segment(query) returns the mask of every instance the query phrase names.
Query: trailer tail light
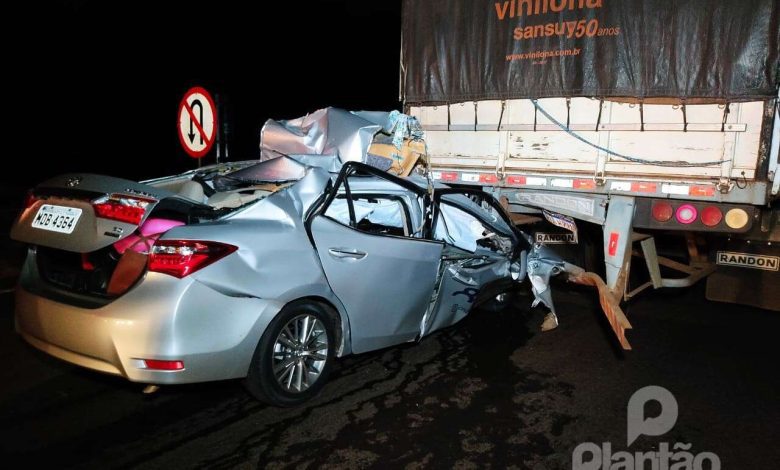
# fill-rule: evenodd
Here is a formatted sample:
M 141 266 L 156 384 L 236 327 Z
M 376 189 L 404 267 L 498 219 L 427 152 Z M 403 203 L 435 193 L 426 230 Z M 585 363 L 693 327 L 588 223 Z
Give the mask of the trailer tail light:
M 655 202 L 652 207 L 652 217 L 656 220 L 660 222 L 665 222 L 669 221 L 673 217 L 674 211 L 671 204 L 666 202 Z
M 684 204 L 679 206 L 677 210 L 675 215 L 678 222 L 684 224 L 690 224 L 696 221 L 698 215 L 698 211 L 693 205 L 689 204 Z
M 149 264 L 149 270 L 170 275 L 178 278 L 182 278 L 221 259 L 237 250 L 236 246 L 210 241 L 178 240 L 157 240 L 151 250 Z
M 139 225 L 144 216 L 147 207 L 153 200 L 119 195 L 115 195 L 107 196 L 91 202 L 97 217 Z
M 670 199 L 651 199 L 637 198 L 633 224 L 634 228 L 642 228 L 681 231 L 734 232 L 744 233 L 750 229 L 753 221 L 754 210 L 751 206 L 726 203 L 718 203 L 695 201 L 681 201 Z
M 749 221 L 749 217 L 746 211 L 742 209 L 738 208 L 733 208 L 728 211 L 725 216 L 725 221 L 727 226 L 733 229 L 740 229 L 746 226 Z
M 704 225 L 710 227 L 716 226 L 720 223 L 723 218 L 723 214 L 719 208 L 715 206 L 707 206 L 702 210 L 701 215 L 701 220 Z

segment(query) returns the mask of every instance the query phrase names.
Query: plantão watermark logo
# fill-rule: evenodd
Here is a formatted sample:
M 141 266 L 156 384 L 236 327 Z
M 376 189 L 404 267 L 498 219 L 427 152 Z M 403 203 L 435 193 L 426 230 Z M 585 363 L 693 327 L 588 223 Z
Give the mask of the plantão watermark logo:
M 705 469 L 720 470 L 721 464 L 719 457 L 714 452 L 700 452 L 695 454 L 691 452 L 692 444 L 677 442 L 673 443 L 661 442 L 657 451 L 640 452 L 619 451 L 613 453 L 611 443 L 606 442 L 599 444 L 588 442 L 577 445 L 572 455 L 572 469 L 577 470 L 632 470 L 649 468 L 655 470 L 672 470 Z M 652 385 L 639 389 L 629 398 L 627 409 L 627 447 L 631 446 L 639 436 L 661 436 L 673 429 L 678 417 L 678 404 L 673 394 L 664 387 Z M 660 404 L 661 410 L 659 416 L 645 417 L 645 404 L 654 401 Z

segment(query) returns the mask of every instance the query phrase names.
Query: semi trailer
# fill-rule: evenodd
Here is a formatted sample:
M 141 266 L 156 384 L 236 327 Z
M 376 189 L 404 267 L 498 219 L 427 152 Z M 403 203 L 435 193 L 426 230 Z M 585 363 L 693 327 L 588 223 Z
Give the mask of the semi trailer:
M 746 304 L 780 312 L 780 215 L 778 53 L 780 30 L 778 3 L 771 0 L 687 0 L 670 5 L 662 0 L 538 1 L 404 0 L 400 73 L 400 96 L 405 112 L 417 118 L 425 132 L 426 162 L 432 178 L 454 186 L 476 186 L 495 195 L 533 235 L 535 243 L 546 244 L 577 264 L 604 277 L 613 303 L 626 302 L 646 289 L 685 288 L 705 278 L 707 299 Z

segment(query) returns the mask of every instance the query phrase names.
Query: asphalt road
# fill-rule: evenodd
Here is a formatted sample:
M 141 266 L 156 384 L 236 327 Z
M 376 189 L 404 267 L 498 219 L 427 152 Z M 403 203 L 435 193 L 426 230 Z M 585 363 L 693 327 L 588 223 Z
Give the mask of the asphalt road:
M 776 432 L 780 431 L 780 380 L 778 374 L 780 315 L 768 311 L 706 302 L 700 287 L 684 293 L 657 292 L 636 300 L 627 310 L 635 329 L 628 335 L 635 349 L 625 355 L 617 349 L 589 291 L 557 291 L 562 327 L 550 333 L 536 332 L 543 312 L 515 307 L 499 313 L 477 312 L 457 326 L 435 334 L 419 343 L 341 359 L 323 394 L 306 406 L 293 409 L 271 408 L 251 400 L 237 381 L 163 388 L 156 395 L 141 395 L 141 386 L 67 365 L 32 350 L 13 333 L 11 295 L 0 296 L 0 463 L 5 469 L 36 466 L 122 468 L 347 467 L 351 468 L 504 467 L 555 469 L 570 467 L 573 449 L 582 442 L 611 443 L 613 452 L 626 449 L 626 408 L 629 396 L 645 385 L 660 385 L 672 391 L 679 405 L 679 418 L 671 431 L 660 437 L 642 436 L 628 448 L 631 452 L 656 450 L 661 442 L 692 444 L 690 452 L 715 451 L 725 468 L 776 468 L 780 455 Z M 659 412 L 649 405 L 647 416 Z

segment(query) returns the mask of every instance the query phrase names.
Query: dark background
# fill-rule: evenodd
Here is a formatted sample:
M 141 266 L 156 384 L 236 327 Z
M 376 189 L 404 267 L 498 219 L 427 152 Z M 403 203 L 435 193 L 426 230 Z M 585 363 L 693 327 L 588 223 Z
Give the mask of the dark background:
M 10 294 L 0 299 L 0 357 L 5 361 L 0 376 L 0 462 L 13 469 L 15 457 L 28 468 L 42 461 L 49 467 L 79 463 L 86 467 L 133 466 L 177 468 L 279 465 L 301 466 L 311 462 L 355 468 L 374 458 L 377 466 L 518 466 L 530 468 L 568 468 L 573 447 L 585 441 L 615 443 L 615 451 L 624 449 L 626 401 L 637 388 L 654 383 L 671 389 L 680 403 L 680 419 L 671 434 L 642 441 L 633 450 L 657 448 L 658 441 L 692 443 L 692 452 L 711 450 L 721 455 L 724 468 L 771 468 L 778 460 L 778 316 L 759 309 L 703 301 L 703 285 L 689 291 L 653 293 L 636 299 L 630 311 L 634 352 L 619 354 L 593 293 L 555 291 L 562 327 L 550 333 L 536 333 L 544 311 L 525 312 L 530 299 L 501 313 L 474 316 L 421 342 L 342 360 L 322 395 L 304 407 L 282 410 L 258 405 L 234 381 L 165 388 L 153 396 L 139 394 L 139 385 L 83 370 L 35 352 L 14 333 Z M 19 210 L 24 189 L 57 173 L 72 171 L 104 173 L 138 179 L 168 174 L 197 165 L 182 151 L 176 133 L 177 107 L 185 90 L 196 84 L 230 100 L 231 158 L 257 158 L 260 125 L 268 118 L 293 118 L 327 105 L 380 110 L 396 107 L 401 0 L 212 3 L 104 0 L 31 5 L 18 12 L 4 6 L 3 19 L 19 32 L 3 42 L 3 67 L 6 133 L 0 184 L 3 223 L 0 227 L 0 262 L 8 261 L 6 219 Z
M 177 108 L 185 91 L 195 85 L 202 86 L 225 102 L 230 130 L 230 160 L 258 158 L 259 131 L 266 118 L 295 118 L 328 105 L 354 109 L 398 109 L 398 73 L 401 0 L 379 1 L 320 1 L 234 2 L 65 1 L 34 5 L 5 16 L 23 32 L 4 46 L 10 51 L 9 77 L 18 82 L 8 90 L 12 133 L 6 143 L 16 150 L 5 154 L 21 166 L 21 171 L 2 171 L 3 206 L 18 206 L 26 189 L 50 176 L 69 171 L 101 173 L 136 179 L 160 176 L 195 167 L 197 162 L 184 153 L 176 136 Z M 202 162 L 214 163 L 214 150 Z

